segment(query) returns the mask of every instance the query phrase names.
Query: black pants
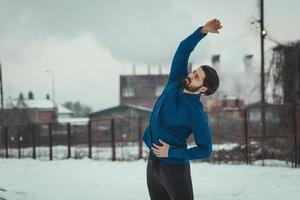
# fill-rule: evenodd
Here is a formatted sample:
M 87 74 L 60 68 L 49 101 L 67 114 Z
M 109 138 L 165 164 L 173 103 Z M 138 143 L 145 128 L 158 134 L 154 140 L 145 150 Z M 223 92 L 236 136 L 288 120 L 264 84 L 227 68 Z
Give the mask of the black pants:
M 185 165 L 173 164 L 162 162 L 156 159 L 150 154 L 147 165 L 147 182 L 148 190 L 151 200 L 193 200 L 193 191 L 191 177 L 190 168 L 190 164 Z

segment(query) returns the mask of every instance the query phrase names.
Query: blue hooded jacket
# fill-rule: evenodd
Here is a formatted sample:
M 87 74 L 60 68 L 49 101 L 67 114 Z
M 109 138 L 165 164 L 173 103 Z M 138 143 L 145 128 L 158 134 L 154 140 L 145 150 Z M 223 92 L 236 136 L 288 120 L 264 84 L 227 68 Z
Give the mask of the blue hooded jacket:
M 175 164 L 187 164 L 191 160 L 208 158 L 210 156 L 212 149 L 212 145 L 211 130 L 208 123 L 208 119 L 200 99 L 200 94 L 183 93 L 183 86 L 180 81 L 188 76 L 188 71 L 187 69 L 189 56 L 200 40 L 206 36 L 206 34 L 201 33 L 201 26 L 197 30 L 181 42 L 174 56 L 172 63 L 168 82 L 165 87 L 162 93 L 157 100 L 152 111 L 148 127 L 146 128 L 143 136 L 143 140 L 149 149 L 150 153 L 156 158 L 164 162 Z M 168 157 L 157 157 L 151 148 L 153 144 L 162 145 L 159 141 L 160 139 L 170 145 Z M 192 132 L 194 135 L 196 146 L 189 148 L 188 149 L 186 141 Z

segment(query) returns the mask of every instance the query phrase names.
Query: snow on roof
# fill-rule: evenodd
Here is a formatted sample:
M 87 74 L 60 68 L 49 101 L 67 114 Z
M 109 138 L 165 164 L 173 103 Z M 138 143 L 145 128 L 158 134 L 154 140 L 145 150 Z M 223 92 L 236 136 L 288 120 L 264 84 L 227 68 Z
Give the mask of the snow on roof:
M 53 109 L 53 101 L 45 99 L 24 99 L 23 101 L 26 105 L 28 108 L 32 108 L 47 109 L 51 109 L 49 108 Z M 13 105 L 16 106 L 18 105 L 19 100 L 13 100 Z
M 128 106 L 134 108 L 146 111 L 150 111 L 151 113 L 152 109 L 145 107 L 131 104 L 127 104 Z
M 57 120 L 58 122 L 63 124 L 64 123 L 70 123 L 72 125 L 84 125 L 88 124 L 89 118 L 58 118 Z
M 60 114 L 72 114 L 73 112 L 67 108 L 63 106 L 59 105 L 57 105 L 59 115 Z
M 24 99 L 23 101 L 25 104 L 27 108 L 47 109 L 53 109 L 53 102 L 52 100 L 44 99 Z M 60 114 L 72 114 L 73 112 L 65 107 L 57 104 L 58 112 Z M 13 102 L 12 102 L 14 106 L 17 106 L 19 100 L 13 100 Z
M 24 100 L 25 104 L 29 107 L 27 108 L 42 108 L 40 109 L 47 108 L 53 108 L 53 101 L 45 99 L 46 100 Z

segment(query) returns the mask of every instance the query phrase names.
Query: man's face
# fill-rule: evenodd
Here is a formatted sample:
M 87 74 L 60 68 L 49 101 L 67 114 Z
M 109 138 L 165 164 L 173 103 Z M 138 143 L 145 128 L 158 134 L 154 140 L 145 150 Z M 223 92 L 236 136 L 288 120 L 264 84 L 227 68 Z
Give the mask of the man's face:
M 182 83 L 185 89 L 191 92 L 196 92 L 198 91 L 204 93 L 202 92 L 206 92 L 207 88 L 208 87 L 203 86 L 203 82 L 205 78 L 205 74 L 201 67 L 199 67 L 199 68 L 195 70 L 190 74 L 189 74 L 187 78 L 182 80 Z

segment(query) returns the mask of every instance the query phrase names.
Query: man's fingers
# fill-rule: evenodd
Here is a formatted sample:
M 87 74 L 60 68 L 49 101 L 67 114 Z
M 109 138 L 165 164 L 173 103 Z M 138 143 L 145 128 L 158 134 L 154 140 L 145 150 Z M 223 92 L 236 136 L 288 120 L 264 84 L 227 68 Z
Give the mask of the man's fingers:
M 155 154 L 156 155 L 159 157 L 166 157 L 166 148 L 168 148 L 168 145 L 170 145 L 163 141 L 164 140 L 159 139 L 159 141 L 162 145 L 163 143 L 163 146 L 158 145 L 154 143 L 152 143 L 153 145 L 151 148 L 152 150 Z
M 160 156 L 162 154 L 158 151 L 154 151 L 155 155 Z
M 150 147 L 154 150 L 152 151 L 159 151 L 161 150 L 154 147 Z
M 169 144 L 160 139 L 159 138 L 160 143 L 162 143 L 164 147 L 165 145 L 169 146 Z
M 160 151 L 152 147 L 152 149 L 155 153 L 159 153 Z
M 160 141 L 163 145 L 166 144 L 165 142 L 160 139 L 159 138 L 159 143 Z

